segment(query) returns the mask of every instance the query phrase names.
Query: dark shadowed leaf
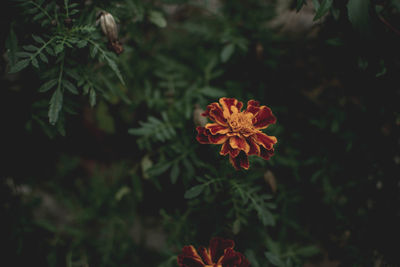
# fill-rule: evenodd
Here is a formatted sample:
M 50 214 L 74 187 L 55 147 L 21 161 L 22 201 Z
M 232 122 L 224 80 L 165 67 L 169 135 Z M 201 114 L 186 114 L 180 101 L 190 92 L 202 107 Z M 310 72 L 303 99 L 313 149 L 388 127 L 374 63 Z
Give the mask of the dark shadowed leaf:
M 53 94 L 51 98 L 50 103 L 48 114 L 50 124 L 55 125 L 56 121 L 57 122 L 59 115 L 59 113 L 61 110 L 63 102 L 63 94 L 60 89 L 59 87 Z
M 48 81 L 41 86 L 38 90 L 40 92 L 45 92 L 49 90 L 57 84 L 57 80 L 55 79 Z
M 186 199 L 190 199 L 194 198 L 198 196 L 202 193 L 205 188 L 205 185 L 201 184 L 202 185 L 197 185 L 191 188 L 185 192 L 184 197 Z
M 333 1 L 334 0 L 323 0 L 318 9 L 317 10 L 316 14 L 313 20 L 317 20 L 324 16 L 329 10 L 331 8 Z
M 30 61 L 29 59 L 25 59 L 20 61 L 18 61 L 15 65 L 14 64 L 11 68 L 9 73 L 15 73 L 20 71 L 28 66 Z
M 364 35 L 368 35 L 370 30 L 370 17 L 369 13 L 370 1 L 368 0 L 350 0 L 347 5 L 348 15 L 350 21 L 355 29 L 359 31 L 360 33 Z
M 221 52 L 220 58 L 221 56 L 221 61 L 225 63 L 226 62 L 227 62 L 234 52 L 235 48 L 235 45 L 231 43 L 226 45 L 225 45 Z
M 162 13 L 157 11 L 150 11 L 149 15 L 149 19 L 152 23 L 161 28 L 166 27 L 167 23 L 167 22 L 164 17 Z

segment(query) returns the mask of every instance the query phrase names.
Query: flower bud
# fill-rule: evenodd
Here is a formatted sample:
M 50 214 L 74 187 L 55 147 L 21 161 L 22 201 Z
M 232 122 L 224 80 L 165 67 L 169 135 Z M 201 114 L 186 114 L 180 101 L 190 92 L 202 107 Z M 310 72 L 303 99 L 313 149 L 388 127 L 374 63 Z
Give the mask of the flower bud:
M 101 28 L 103 32 L 111 43 L 117 42 L 118 38 L 118 32 L 117 25 L 115 21 L 113 16 L 109 13 L 104 11 L 101 11 L 98 17 L 98 19 L 97 23 L 100 23 Z
M 197 104 L 196 103 L 193 113 L 193 119 L 194 123 L 196 126 L 200 126 L 204 127 L 207 123 L 208 122 L 206 117 L 202 116 L 202 113 L 204 113 L 204 110 L 200 108 L 201 107 Z

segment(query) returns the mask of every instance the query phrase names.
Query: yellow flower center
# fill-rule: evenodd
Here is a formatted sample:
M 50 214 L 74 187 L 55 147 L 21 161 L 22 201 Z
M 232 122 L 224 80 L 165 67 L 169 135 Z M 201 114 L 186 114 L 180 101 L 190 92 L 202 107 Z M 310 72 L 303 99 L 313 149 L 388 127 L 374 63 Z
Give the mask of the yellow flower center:
M 248 135 L 255 132 L 256 130 L 253 125 L 252 121 L 253 117 L 253 114 L 249 113 L 239 112 L 234 112 L 229 116 L 228 120 L 228 123 L 230 127 L 232 132 L 239 133 L 246 135 Z

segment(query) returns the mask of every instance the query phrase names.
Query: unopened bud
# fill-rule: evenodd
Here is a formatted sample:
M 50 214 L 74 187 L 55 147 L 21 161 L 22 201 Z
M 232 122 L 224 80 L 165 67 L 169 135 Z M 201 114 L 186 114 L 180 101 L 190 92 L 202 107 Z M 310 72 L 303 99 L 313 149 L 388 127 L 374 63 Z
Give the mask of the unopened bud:
M 202 116 L 202 113 L 204 113 L 204 110 L 200 108 L 201 107 L 197 104 L 196 103 L 193 113 L 193 120 L 195 125 L 198 126 L 202 126 L 204 127 L 207 123 L 208 122 L 206 117 Z
M 98 18 L 97 23 L 100 23 L 101 28 L 103 32 L 111 43 L 112 43 L 118 40 L 118 32 L 117 25 L 113 17 L 110 13 L 103 11 L 101 13 L 100 11 Z
M 275 176 L 273 172 L 269 170 L 267 170 L 264 174 L 264 179 L 266 183 L 270 186 L 272 192 L 275 193 L 276 193 L 277 189 L 277 184 Z

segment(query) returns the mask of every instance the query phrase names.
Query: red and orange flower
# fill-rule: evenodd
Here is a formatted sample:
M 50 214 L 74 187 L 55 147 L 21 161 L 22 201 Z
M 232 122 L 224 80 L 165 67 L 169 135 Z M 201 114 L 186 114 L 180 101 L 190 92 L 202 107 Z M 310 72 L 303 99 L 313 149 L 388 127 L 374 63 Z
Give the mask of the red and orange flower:
M 248 155 L 256 155 L 268 160 L 273 155 L 274 151 L 273 146 L 277 141 L 276 137 L 264 134 L 261 130 L 276 122 L 276 118 L 272 113 L 271 109 L 266 106 L 260 106 L 259 102 L 254 100 L 248 101 L 246 110 L 242 111 L 243 103 L 233 98 L 226 98 L 224 97 L 219 99 L 219 104 L 215 102 L 207 106 L 206 110 L 202 115 L 207 117 L 215 123 L 207 123 L 204 128 L 200 126 L 195 129 L 198 131 L 197 140 L 203 144 L 223 144 L 219 154 L 224 155 L 229 154 L 229 159 L 231 163 L 237 170 L 241 168 L 249 169 Z
M 200 247 L 197 251 L 192 245 L 183 247 L 182 252 L 178 257 L 178 265 L 181 267 L 249 267 L 250 265 L 249 261 L 239 252 L 233 250 L 235 241 L 216 237 L 211 240 L 208 249 L 204 247 Z

